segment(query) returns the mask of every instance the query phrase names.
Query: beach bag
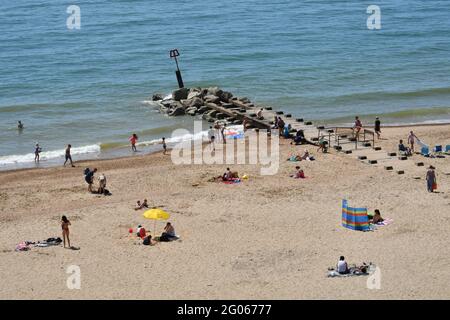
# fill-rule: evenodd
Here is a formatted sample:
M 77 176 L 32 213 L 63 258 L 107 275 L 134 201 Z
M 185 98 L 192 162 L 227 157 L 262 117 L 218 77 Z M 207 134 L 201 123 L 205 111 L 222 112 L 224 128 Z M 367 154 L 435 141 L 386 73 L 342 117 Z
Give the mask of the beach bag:
M 432 190 L 434 190 L 432 191 L 437 190 L 437 183 L 433 183 L 432 186 Z
M 150 237 L 145 237 L 143 241 L 143 245 L 150 245 Z

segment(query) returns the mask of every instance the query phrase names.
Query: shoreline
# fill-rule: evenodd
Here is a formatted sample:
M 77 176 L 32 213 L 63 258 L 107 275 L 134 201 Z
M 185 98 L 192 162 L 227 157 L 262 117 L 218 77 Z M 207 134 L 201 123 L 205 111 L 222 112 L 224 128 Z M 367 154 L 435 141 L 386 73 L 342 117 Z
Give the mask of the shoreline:
M 77 161 L 78 160 L 74 160 L 75 165 L 78 164 L 82 164 L 88 162 L 96 162 L 109 161 L 117 159 L 133 159 L 133 158 L 146 156 L 160 152 L 163 152 L 159 150 L 150 150 L 138 155 L 127 155 L 109 156 L 105 158 L 88 158 Z M 445 127 L 450 126 L 450 122 L 448 123 L 431 123 L 407 125 L 383 125 L 382 129 L 397 129 L 413 127 L 413 128 L 430 127 Z M 31 167 L 30 163 L 30 167 L 14 168 L 6 169 L 0 168 L 0 175 L 5 172 L 15 172 L 31 170 L 40 170 L 45 169 L 62 167 L 62 165 L 56 164 L 51 164 L 45 165 L 45 164 L 41 167 Z M 327 126 L 331 128 L 347 129 L 352 128 L 348 126 Z M 373 125 L 367 125 L 363 127 L 369 128 L 373 128 Z M 168 151 L 172 150 L 168 147 Z M 112 152 L 109 149 L 108 152 Z M 123 149 L 124 147 L 119 148 Z

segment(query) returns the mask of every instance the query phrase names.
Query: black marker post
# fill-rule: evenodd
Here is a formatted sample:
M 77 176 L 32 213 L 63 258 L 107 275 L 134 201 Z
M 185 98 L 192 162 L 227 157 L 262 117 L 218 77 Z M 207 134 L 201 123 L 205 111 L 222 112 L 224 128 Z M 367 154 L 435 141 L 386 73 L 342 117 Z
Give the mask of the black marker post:
M 176 63 L 177 68 L 176 73 L 178 83 L 179 87 L 180 88 L 184 88 L 183 80 L 182 79 L 181 72 L 178 65 L 177 57 L 180 55 L 177 49 L 173 49 L 175 50 L 170 50 L 170 58 L 174 58 Z

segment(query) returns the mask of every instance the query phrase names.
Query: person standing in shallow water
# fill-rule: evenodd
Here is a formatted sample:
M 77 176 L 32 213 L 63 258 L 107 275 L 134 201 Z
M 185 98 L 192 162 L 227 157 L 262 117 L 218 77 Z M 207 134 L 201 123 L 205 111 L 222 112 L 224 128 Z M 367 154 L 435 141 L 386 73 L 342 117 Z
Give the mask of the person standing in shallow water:
M 71 166 L 74 167 L 71 155 L 71 144 L 68 144 L 65 150 L 65 161 L 63 166 L 65 166 L 68 160 L 69 161 L 70 161 Z
M 20 120 L 18 122 L 18 129 L 21 130 L 25 127 L 24 126 Z
M 65 215 L 63 215 L 61 221 L 62 233 L 64 244 L 64 248 L 66 248 L 66 237 L 67 239 L 67 240 L 69 248 L 71 247 L 70 242 L 69 234 L 70 234 L 69 230 L 69 226 L 72 224 L 70 222 Z
M 166 155 L 167 151 L 167 147 L 166 143 L 165 138 L 164 136 L 162 139 L 163 150 L 163 154 Z
M 129 140 L 131 143 L 131 145 L 132 151 L 137 152 L 136 143 L 138 139 L 138 137 L 134 132 L 131 137 L 130 136 Z
M 35 148 L 35 153 L 34 151 L 35 156 L 34 160 L 35 162 L 39 162 L 40 160 L 40 154 L 42 150 L 42 148 L 40 147 L 38 143 L 36 143 Z

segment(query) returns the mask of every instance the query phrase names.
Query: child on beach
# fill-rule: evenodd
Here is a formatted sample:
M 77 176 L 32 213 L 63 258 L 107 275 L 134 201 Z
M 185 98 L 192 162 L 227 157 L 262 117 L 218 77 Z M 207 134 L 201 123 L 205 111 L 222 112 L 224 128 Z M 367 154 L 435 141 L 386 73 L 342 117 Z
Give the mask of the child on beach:
M 296 166 L 296 170 L 295 174 L 294 174 L 290 176 L 296 179 L 303 179 L 305 178 L 304 171 L 298 166 Z
M 405 146 L 404 147 L 403 140 L 399 140 L 399 144 L 398 147 L 399 153 L 404 155 L 407 156 L 411 156 L 412 154 L 411 149 Z
M 139 210 L 144 208 L 148 208 L 149 207 L 148 204 L 147 199 L 143 199 L 145 200 L 141 203 L 139 199 L 137 202 L 135 208 L 135 210 Z
M 163 154 L 166 155 L 167 149 L 166 140 L 165 142 L 165 137 L 162 138 L 162 141 L 163 151 L 164 149 Z
M 68 144 L 65 150 L 65 161 L 63 166 L 65 166 L 68 160 L 69 161 L 70 161 L 71 166 L 74 167 L 71 155 L 71 144 Z
M 61 221 L 62 233 L 64 244 L 64 248 L 66 248 L 66 237 L 67 239 L 67 240 L 69 248 L 71 247 L 70 243 L 69 234 L 69 227 L 71 224 L 70 222 L 65 215 L 63 215 Z
M 42 152 L 42 148 L 40 147 L 38 143 L 36 143 L 35 148 L 35 157 L 34 161 L 37 162 L 41 161 L 40 160 L 40 153 Z
M 136 143 L 138 139 L 138 137 L 134 132 L 131 137 L 130 136 L 129 140 L 131 143 L 131 145 L 132 151 L 137 152 Z
M 107 179 L 106 181 L 106 176 L 102 173 L 98 178 L 99 183 L 98 194 L 104 194 L 106 189 L 106 185 Z

